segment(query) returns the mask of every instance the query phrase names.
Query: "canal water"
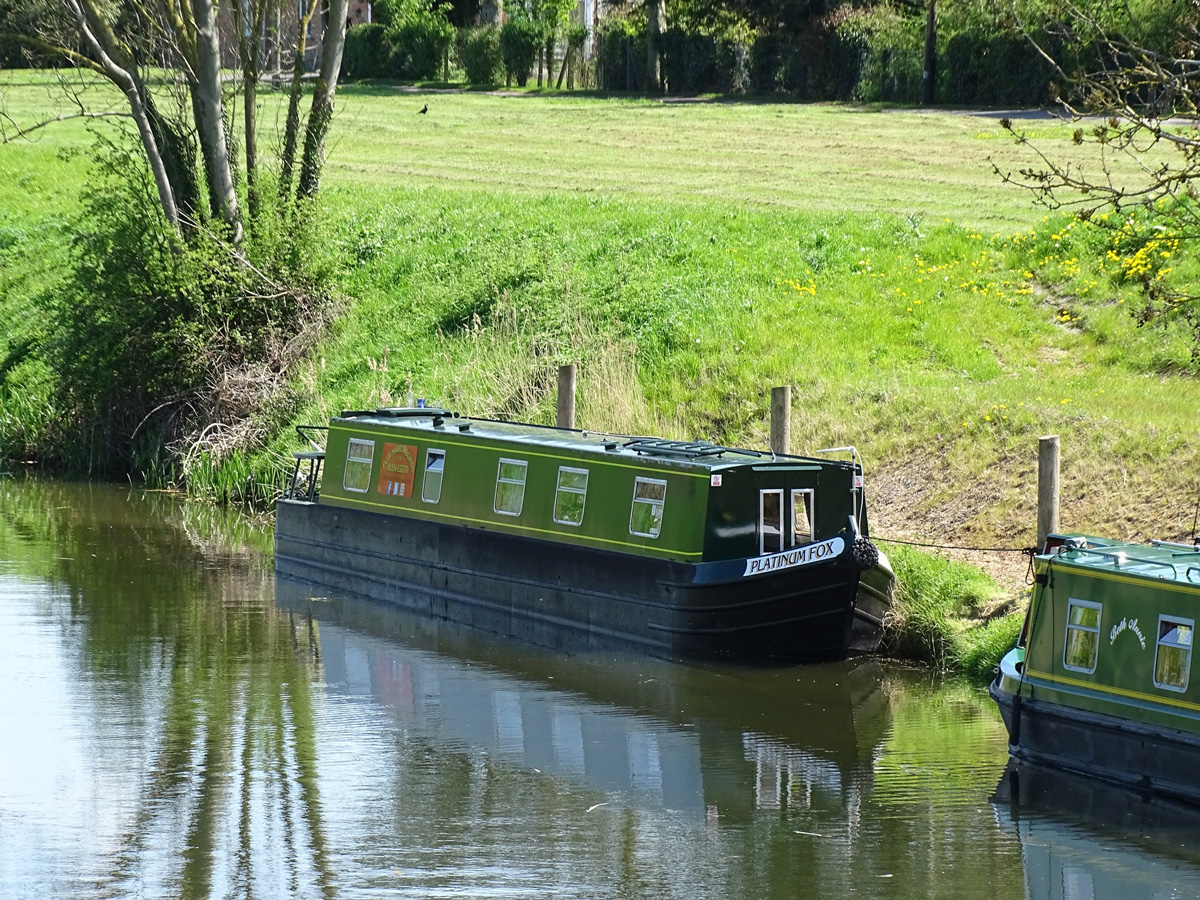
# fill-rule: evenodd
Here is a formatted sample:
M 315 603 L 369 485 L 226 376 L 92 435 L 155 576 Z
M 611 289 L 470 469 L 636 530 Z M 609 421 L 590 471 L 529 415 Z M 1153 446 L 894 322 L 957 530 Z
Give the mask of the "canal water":
M 606 657 L 562 657 L 401 615 L 380 606 L 274 581 L 270 529 L 206 506 L 128 489 L 0 479 L 0 898 L 997 898 L 1153 900 L 1200 897 L 1200 818 L 1041 771 L 1007 770 L 1006 734 L 985 694 L 970 686 L 876 661 L 763 669 Z

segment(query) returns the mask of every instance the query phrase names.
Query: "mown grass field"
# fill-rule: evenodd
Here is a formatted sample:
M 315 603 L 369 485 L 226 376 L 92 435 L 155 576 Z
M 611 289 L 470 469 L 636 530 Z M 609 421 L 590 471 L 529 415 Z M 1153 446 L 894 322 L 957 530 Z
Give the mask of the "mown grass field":
M 297 381 L 297 421 L 317 422 L 341 408 L 426 397 L 474 415 L 552 421 L 555 366 L 581 362 L 579 425 L 593 429 L 686 436 L 754 446 L 766 444 L 770 386 L 793 384 L 793 446 L 799 452 L 854 443 L 865 458 L 876 535 L 934 543 L 1024 547 L 1034 539 L 1036 438 L 1059 433 L 1063 448 L 1063 527 L 1131 538 L 1188 536 L 1197 503 L 1196 383 L 1188 373 L 1189 345 L 1181 332 L 1134 324 L 1131 263 L 1111 234 L 1051 217 L 995 174 L 1034 163 L 990 117 L 942 112 L 861 110 L 838 106 L 419 92 L 383 85 L 342 90 L 323 192 L 327 241 L 318 251 L 344 298 L 346 311 Z M 92 138 L 81 123 L 70 121 L 0 151 L 0 314 L 25 324 L 39 294 L 53 290 Z M 43 81 L 11 73 L 0 81 L 4 109 L 19 121 L 51 109 Z M 1067 127 L 1038 119 L 1026 123 L 1053 154 L 1078 154 Z M 1015 585 L 1025 564 L 1016 554 L 973 557 Z M 295 436 L 282 432 L 253 466 L 288 458 Z M 1195 271 L 1186 249 L 1168 248 L 1178 278 Z M 277 114 L 278 98 L 267 97 L 264 118 Z

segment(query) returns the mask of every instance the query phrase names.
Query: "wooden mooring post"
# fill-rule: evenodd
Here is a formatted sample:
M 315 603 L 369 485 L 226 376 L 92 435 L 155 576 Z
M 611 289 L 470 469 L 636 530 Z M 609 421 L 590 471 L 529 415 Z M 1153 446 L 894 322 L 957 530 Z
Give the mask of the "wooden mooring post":
M 556 425 L 561 428 L 574 428 L 577 370 L 577 364 L 559 365 L 558 374 L 558 383 Z
M 789 454 L 790 448 L 791 390 L 789 385 L 771 388 L 770 448 L 773 453 L 780 454 Z
M 1059 530 L 1059 439 L 1056 434 L 1039 438 L 1038 473 L 1037 551 L 1042 553 L 1048 535 Z

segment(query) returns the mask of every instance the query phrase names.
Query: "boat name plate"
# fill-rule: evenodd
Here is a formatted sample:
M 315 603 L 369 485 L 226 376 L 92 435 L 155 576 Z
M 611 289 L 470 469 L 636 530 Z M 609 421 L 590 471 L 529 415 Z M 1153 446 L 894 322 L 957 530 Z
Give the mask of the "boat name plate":
M 844 551 L 844 540 L 839 536 L 820 542 L 810 544 L 779 553 L 748 559 L 743 577 L 767 573 L 783 569 L 802 566 L 835 558 Z

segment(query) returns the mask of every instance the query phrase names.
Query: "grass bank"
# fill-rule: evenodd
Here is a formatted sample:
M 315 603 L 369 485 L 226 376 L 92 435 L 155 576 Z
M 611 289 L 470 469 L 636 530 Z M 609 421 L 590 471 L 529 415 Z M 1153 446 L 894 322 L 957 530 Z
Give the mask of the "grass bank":
M 793 384 L 795 450 L 855 443 L 866 458 L 874 534 L 883 538 L 1020 547 L 1033 543 L 1036 437 L 1057 432 L 1063 440 L 1063 526 L 1132 538 L 1186 536 L 1195 510 L 1197 447 L 1186 334 L 1136 326 L 1129 315 L 1136 265 L 1108 232 L 1044 217 L 1024 193 L 1001 185 L 988 159 L 1011 170 L 1029 162 L 987 118 L 955 114 L 867 111 L 844 107 L 425 93 L 373 86 L 343 91 L 324 191 L 324 239 L 315 251 L 344 296 L 345 313 L 295 377 L 291 421 L 319 422 L 337 409 L 426 397 L 476 415 L 552 421 L 555 366 L 580 362 L 579 422 L 584 427 L 764 445 L 771 385 Z M 68 261 L 72 216 L 90 139 L 79 123 L 67 123 L 33 143 L 0 147 L 0 181 L 20 188 L 0 194 L 0 315 L 13 324 L 0 338 L 0 443 L 10 455 L 35 454 L 53 386 L 35 351 L 43 325 L 37 315 Z M 893 546 L 890 551 L 905 582 L 893 652 L 980 672 L 1015 630 L 1010 618 L 970 631 L 963 624 L 992 617 L 994 588 L 973 572 Z M 228 496 L 277 480 L 297 442 L 282 429 L 255 455 L 198 455 L 191 483 Z M 48 102 L 36 77 L 2 87 L 9 114 L 33 115 Z M 1035 122 L 1042 140 L 1066 154 L 1077 153 L 1067 128 Z M 997 573 L 1012 595 L 1024 562 Z M 1191 259 L 1175 249 L 1176 277 L 1190 277 Z

